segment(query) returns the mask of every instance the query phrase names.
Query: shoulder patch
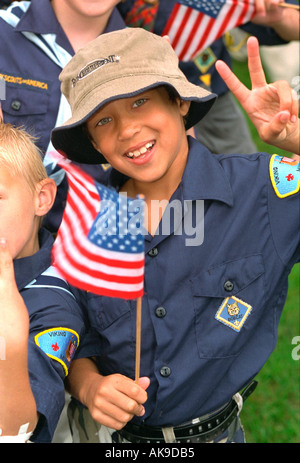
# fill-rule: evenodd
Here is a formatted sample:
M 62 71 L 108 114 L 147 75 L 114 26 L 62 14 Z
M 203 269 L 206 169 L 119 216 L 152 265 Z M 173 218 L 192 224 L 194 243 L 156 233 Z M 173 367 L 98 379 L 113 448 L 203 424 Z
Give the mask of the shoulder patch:
M 290 158 L 284 157 L 274 154 L 271 158 L 269 168 L 270 176 L 273 187 L 276 194 L 280 198 L 284 198 L 299 192 L 300 186 L 300 161 Z
M 63 367 L 66 375 L 68 374 L 68 370 L 72 359 L 75 352 L 79 344 L 79 338 L 78 334 L 74 331 L 70 329 L 61 327 L 56 327 L 58 328 L 53 328 L 43 331 L 36 335 L 34 339 L 36 344 L 41 348 L 46 355 L 55 360 L 59 362 Z
M 111 165 L 107 163 L 108 164 L 101 164 L 102 170 L 107 171 L 111 166 Z

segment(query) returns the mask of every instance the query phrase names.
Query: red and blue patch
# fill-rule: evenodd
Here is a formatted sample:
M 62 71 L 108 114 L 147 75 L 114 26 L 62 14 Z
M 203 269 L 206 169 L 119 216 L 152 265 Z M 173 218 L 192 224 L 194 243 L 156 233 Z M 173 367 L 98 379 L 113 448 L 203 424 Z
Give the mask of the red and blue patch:
M 292 158 L 284 157 L 275 154 L 271 157 L 270 164 L 270 176 L 273 187 L 275 192 L 278 197 L 283 198 L 295 194 L 299 192 L 300 186 L 300 162 L 297 160 Z

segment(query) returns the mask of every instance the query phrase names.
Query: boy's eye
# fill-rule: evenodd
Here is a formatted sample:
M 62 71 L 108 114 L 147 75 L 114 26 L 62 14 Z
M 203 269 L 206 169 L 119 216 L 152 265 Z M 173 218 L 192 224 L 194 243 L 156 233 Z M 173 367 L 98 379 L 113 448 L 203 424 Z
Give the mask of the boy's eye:
M 108 124 L 111 120 L 111 118 L 107 117 L 100 119 L 97 123 L 98 126 L 102 126 Z
M 141 106 L 147 101 L 146 98 L 141 98 L 137 100 L 136 100 L 133 105 L 133 107 L 137 107 Z

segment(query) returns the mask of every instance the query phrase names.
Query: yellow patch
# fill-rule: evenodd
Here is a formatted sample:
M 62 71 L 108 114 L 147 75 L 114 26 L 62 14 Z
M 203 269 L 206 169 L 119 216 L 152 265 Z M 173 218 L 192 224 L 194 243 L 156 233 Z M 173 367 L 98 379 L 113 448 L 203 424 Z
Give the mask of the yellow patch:
M 216 320 L 217 320 L 228 326 L 234 330 L 239 332 L 244 324 L 250 313 L 252 309 L 252 306 L 239 299 L 234 296 L 232 296 L 224 299 L 215 316 Z
M 36 344 L 40 347 L 47 356 L 59 362 L 63 367 L 66 375 L 68 374 L 68 370 L 72 359 L 75 352 L 79 344 L 79 337 L 77 333 L 73 330 L 66 328 L 60 327 L 45 330 L 36 335 L 34 339 Z
M 299 192 L 300 186 L 300 165 L 299 161 L 291 158 L 279 156 L 275 154 L 271 157 L 269 167 L 270 177 L 274 190 L 276 194 L 279 198 L 284 198 L 291 195 L 295 194 Z

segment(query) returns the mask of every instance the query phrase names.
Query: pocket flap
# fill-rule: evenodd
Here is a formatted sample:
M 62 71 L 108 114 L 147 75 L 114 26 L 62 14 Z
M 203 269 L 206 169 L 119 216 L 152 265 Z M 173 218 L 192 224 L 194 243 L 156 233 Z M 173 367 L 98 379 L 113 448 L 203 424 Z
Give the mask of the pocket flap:
M 196 277 L 192 279 L 192 290 L 194 296 L 223 298 L 236 294 L 250 284 L 264 273 L 264 266 L 261 254 L 244 257 L 236 260 L 230 261 L 216 265 L 200 272 Z
M 14 117 L 30 115 L 45 114 L 47 111 L 49 94 L 45 92 L 37 90 L 25 88 L 18 88 L 14 86 L 7 84 L 6 89 L 6 99 L 1 101 L 3 112 L 8 114 Z M 4 118 L 5 121 L 5 115 Z

